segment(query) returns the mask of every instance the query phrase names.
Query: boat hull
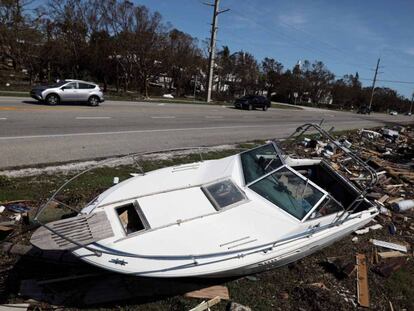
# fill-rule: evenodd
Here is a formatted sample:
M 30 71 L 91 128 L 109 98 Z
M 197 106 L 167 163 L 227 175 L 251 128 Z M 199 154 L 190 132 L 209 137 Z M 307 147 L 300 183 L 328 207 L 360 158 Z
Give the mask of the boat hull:
M 85 252 L 74 251 L 82 260 L 105 269 L 120 273 L 133 274 L 137 276 L 147 277 L 164 278 L 194 277 L 213 278 L 231 277 L 251 274 L 273 269 L 289 264 L 329 246 L 367 224 L 378 214 L 377 210 L 361 212 L 359 216 L 355 215 L 354 217 L 339 225 L 322 230 L 310 236 L 303 237 L 292 242 L 284 243 L 283 246 L 276 246 L 268 251 L 259 250 L 252 255 L 241 256 L 247 258 L 250 256 L 249 260 L 241 259 L 239 260 L 235 259 L 231 262 L 227 259 L 216 258 L 209 263 L 196 264 L 178 265 L 169 269 L 158 269 L 151 271 L 140 268 L 138 261 L 135 265 L 136 272 L 131 271 L 131 267 L 121 266 L 114 268 L 114 265 L 103 264 L 101 259 L 95 256 L 83 255 Z M 127 256 L 126 257 L 105 255 L 107 259 L 103 262 L 110 262 L 114 260 L 122 261 L 133 264 L 134 259 Z M 240 264 L 240 260 L 242 260 L 246 264 Z M 154 267 L 158 263 L 154 261 Z M 216 263 L 222 260 L 222 264 Z

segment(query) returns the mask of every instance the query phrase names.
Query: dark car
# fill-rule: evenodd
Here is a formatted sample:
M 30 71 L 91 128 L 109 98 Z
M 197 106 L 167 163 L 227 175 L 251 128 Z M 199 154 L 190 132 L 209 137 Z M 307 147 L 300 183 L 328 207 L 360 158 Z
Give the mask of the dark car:
M 370 106 L 363 105 L 359 107 L 357 111 L 358 114 L 370 114 L 371 110 L 369 107 Z
M 253 110 L 251 109 L 260 108 L 264 111 L 265 111 L 269 108 L 271 104 L 269 100 L 263 96 L 255 95 L 248 95 L 243 97 L 236 100 L 234 104 L 235 108 Z

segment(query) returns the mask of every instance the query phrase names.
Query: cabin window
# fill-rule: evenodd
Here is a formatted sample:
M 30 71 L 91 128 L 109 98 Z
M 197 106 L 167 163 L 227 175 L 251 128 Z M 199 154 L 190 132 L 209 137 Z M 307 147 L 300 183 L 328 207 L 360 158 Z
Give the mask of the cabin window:
M 126 234 L 130 234 L 136 232 L 145 230 L 150 228 L 148 223 L 137 202 L 117 207 L 116 211 Z
M 328 196 L 322 202 L 314 211 L 310 214 L 309 219 L 314 219 L 330 215 L 344 210 L 344 208 L 337 201 L 332 198 Z
M 230 180 L 225 180 L 218 182 L 202 187 L 203 191 L 215 207 L 218 210 L 222 209 L 226 207 L 234 204 L 241 201 L 245 200 L 246 198 L 236 185 Z
M 304 179 L 299 175 L 285 167 L 284 167 L 260 180 L 248 187 L 257 193 L 277 206 L 300 220 L 302 220 L 321 199 L 324 195 L 324 193 L 317 189 L 308 179 Z
M 277 153 L 273 144 L 268 144 L 245 152 L 240 154 L 245 183 L 248 184 L 253 181 L 283 165 L 283 164 Z

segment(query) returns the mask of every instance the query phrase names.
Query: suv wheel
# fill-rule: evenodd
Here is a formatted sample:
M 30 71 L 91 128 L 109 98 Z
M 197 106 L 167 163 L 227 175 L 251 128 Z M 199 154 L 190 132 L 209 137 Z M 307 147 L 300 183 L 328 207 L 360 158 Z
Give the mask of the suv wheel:
M 60 100 L 58 95 L 54 94 L 51 94 L 46 97 L 46 103 L 49 105 L 55 105 L 59 104 L 59 102 Z
M 91 96 L 90 98 L 89 96 L 88 102 L 90 106 L 99 106 L 99 98 L 96 96 Z

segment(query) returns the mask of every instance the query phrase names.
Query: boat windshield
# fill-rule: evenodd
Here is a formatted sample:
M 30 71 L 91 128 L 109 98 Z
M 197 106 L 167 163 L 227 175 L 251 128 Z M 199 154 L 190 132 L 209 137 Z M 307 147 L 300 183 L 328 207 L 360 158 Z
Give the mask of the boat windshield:
M 270 172 L 283 165 L 283 164 L 277 153 L 273 144 L 269 144 L 250 150 L 240 154 L 245 183 L 248 184 Z
M 312 185 L 308 179 L 304 179 L 298 174 L 285 167 L 282 168 L 252 184 L 249 188 L 298 219 L 302 220 L 321 199 L 325 194 Z

